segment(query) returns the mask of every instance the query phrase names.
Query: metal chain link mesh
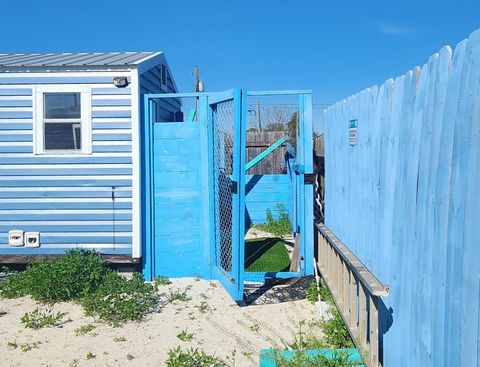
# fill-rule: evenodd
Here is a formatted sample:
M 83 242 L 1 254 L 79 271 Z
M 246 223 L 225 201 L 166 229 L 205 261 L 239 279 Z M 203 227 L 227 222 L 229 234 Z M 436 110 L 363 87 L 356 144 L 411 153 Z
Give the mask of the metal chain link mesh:
M 233 197 L 231 183 L 231 177 L 233 173 L 234 113 L 234 102 L 231 100 L 216 104 L 213 108 L 213 119 L 212 123 L 213 131 L 213 154 L 214 188 L 214 209 L 215 231 L 215 252 L 217 265 L 227 274 L 231 273 L 232 269 L 232 207 Z

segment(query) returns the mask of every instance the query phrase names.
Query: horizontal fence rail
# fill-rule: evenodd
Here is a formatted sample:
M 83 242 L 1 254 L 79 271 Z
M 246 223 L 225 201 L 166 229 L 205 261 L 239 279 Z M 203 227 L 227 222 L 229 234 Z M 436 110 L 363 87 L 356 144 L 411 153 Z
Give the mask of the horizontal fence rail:
M 375 367 L 381 366 L 379 324 L 379 312 L 378 297 L 389 295 L 389 288 L 380 282 L 352 252 L 323 224 L 316 224 L 317 232 L 317 264 L 322 278 L 328 287 L 357 347 L 360 351 L 367 366 Z

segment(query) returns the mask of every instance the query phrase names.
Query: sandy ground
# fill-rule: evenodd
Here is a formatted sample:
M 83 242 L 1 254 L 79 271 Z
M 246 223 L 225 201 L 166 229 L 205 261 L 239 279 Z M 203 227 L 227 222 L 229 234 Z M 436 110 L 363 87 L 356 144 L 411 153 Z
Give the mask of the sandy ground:
M 188 278 L 172 279 L 171 285 L 161 287 L 160 291 L 186 290 L 191 301 L 168 303 L 159 312 L 150 315 L 142 322 L 132 322 L 116 328 L 97 322 L 93 318 L 84 316 L 82 308 L 74 304 L 64 303 L 55 305 L 53 310 L 65 312 L 71 320 L 61 327 L 36 330 L 25 329 L 20 321 L 21 316 L 37 307 L 36 303 L 29 298 L 10 300 L 0 299 L 0 366 L 164 366 L 169 349 L 179 346 L 183 348 L 199 347 L 210 353 L 229 360 L 232 366 L 258 366 L 258 354 L 260 349 L 291 342 L 301 320 L 315 320 L 315 307 L 305 300 L 305 280 L 289 286 L 277 286 L 269 290 L 253 288 L 248 290 L 250 305 L 241 307 L 233 302 L 224 289 L 216 282 Z M 76 336 L 75 329 L 92 322 L 97 326 L 93 331 L 85 335 Z M 176 336 L 184 329 L 193 334 L 193 340 L 186 342 L 179 340 Z M 39 342 L 37 350 L 21 351 L 21 344 Z M 210 310 L 203 314 L 198 307 L 205 301 Z M 97 357 L 87 360 L 88 352 L 92 353 Z M 8 345 L 9 341 L 17 344 L 17 348 Z

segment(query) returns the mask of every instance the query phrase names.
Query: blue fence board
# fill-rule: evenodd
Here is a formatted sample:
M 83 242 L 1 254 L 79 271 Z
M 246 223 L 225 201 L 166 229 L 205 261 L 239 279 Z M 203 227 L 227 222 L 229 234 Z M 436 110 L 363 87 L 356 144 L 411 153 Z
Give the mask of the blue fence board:
M 447 46 L 430 58 L 426 64 L 380 86 L 367 89 L 328 108 L 325 113 L 326 224 L 381 280 L 390 285 L 390 296 L 381 301 L 380 326 L 383 366 L 419 365 L 424 366 L 463 366 L 479 364 L 479 309 L 480 237 L 476 227 L 480 213 L 480 193 L 478 187 L 480 176 L 480 122 L 478 111 L 480 98 L 480 31 L 476 31 L 466 40 L 458 44 L 452 58 L 452 50 Z M 356 144 L 348 144 L 350 119 L 358 119 Z

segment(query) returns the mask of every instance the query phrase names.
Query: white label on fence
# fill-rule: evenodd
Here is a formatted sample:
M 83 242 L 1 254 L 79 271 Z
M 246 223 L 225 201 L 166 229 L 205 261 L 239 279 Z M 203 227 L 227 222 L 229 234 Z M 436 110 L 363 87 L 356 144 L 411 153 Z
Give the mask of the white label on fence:
M 349 121 L 349 144 L 350 146 L 354 146 L 357 142 L 357 135 L 358 119 L 354 119 Z

